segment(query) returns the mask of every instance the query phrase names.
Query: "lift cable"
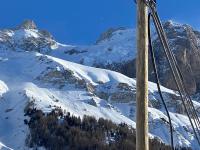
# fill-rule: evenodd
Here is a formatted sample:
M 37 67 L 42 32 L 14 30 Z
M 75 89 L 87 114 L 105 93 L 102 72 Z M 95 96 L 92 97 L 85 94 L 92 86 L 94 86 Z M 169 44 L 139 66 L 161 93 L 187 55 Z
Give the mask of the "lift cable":
M 171 143 L 172 150 L 174 150 L 173 134 L 173 127 L 170 115 L 166 104 L 163 97 L 161 89 L 161 85 L 159 79 L 157 67 L 156 62 L 155 56 L 154 52 L 155 53 L 152 46 L 151 31 L 151 25 L 150 27 L 151 23 L 150 25 L 151 19 L 151 13 L 149 13 L 148 18 L 148 29 L 149 49 L 151 56 L 152 63 L 155 77 L 156 82 L 158 90 L 158 92 L 160 96 L 162 102 L 164 106 L 165 110 L 167 114 L 168 119 L 170 127 L 170 131 Z
M 176 75 L 175 76 L 177 79 L 179 85 L 180 91 L 181 94 L 183 98 L 180 99 L 183 100 L 183 105 L 185 102 L 185 108 L 188 112 L 189 119 L 192 118 L 194 119 L 194 122 L 196 126 L 197 131 L 199 134 L 199 119 L 197 115 L 194 114 L 197 114 L 196 111 L 193 106 L 193 103 L 189 97 L 188 99 L 188 94 L 186 93 L 189 93 L 185 91 L 187 91 L 181 78 L 180 72 L 180 68 L 179 70 L 179 72 L 177 67 L 178 65 L 175 61 L 174 62 L 175 58 L 172 54 L 173 54 L 169 47 L 169 43 L 168 45 L 166 38 L 167 40 L 165 33 L 164 32 L 164 30 L 160 21 L 159 20 L 159 24 L 162 28 L 161 32 L 163 32 L 164 34 L 163 34 L 164 38 L 163 36 L 167 49 L 167 50 L 171 58 L 172 64 L 174 66 L 172 66 Z M 197 138 L 199 138 L 198 136 Z M 192 120 L 191 121 L 192 123 Z
M 154 0 L 145 0 L 146 3 L 150 10 L 157 33 L 162 45 L 168 62 L 174 79 L 179 93 L 184 107 L 187 115 L 191 124 L 193 130 L 196 138 L 200 146 L 199 136 L 200 138 L 200 130 L 199 132 L 200 126 L 200 122 L 197 113 L 195 109 L 192 101 L 187 91 L 186 87 L 184 83 L 183 76 L 177 62 L 175 57 L 171 49 L 170 48 L 165 32 L 161 22 L 158 15 L 156 8 L 156 1 Z M 193 123 L 194 121 L 194 125 Z M 196 126 L 196 130 L 195 128 Z
M 178 74 L 181 86 L 186 99 L 187 99 L 187 104 L 190 104 L 187 106 L 192 107 L 189 109 L 192 109 L 192 113 L 191 111 L 193 118 L 195 118 L 196 125 L 197 123 L 198 125 L 198 129 L 200 126 L 200 122 L 196 111 L 193 103 L 190 96 L 189 95 L 188 90 L 187 92 L 186 86 L 184 82 L 183 73 L 182 73 L 180 68 L 177 62 L 174 54 L 171 50 L 169 46 L 169 43 L 168 43 L 166 35 L 164 31 L 164 29 L 160 21 L 158 22 L 159 24 L 164 37 L 162 38 L 166 39 L 165 41 L 166 43 L 167 48 L 169 52 L 170 56 L 172 60 L 175 65 L 176 66 L 174 66 L 177 73 Z M 159 20 L 160 20 L 158 15 L 156 11 L 156 15 L 158 19 Z
M 150 29 L 150 18 L 152 18 L 157 32 L 159 38 L 164 50 L 165 55 L 170 67 L 177 89 L 184 107 L 190 123 L 192 127 L 195 136 L 200 146 L 200 121 L 195 108 L 193 102 L 191 98 L 184 82 L 184 78 L 180 68 L 173 52 L 170 48 L 167 38 L 166 34 L 163 27 L 156 9 L 156 0 L 144 0 L 144 1 L 149 8 L 150 12 L 148 19 L 149 21 L 149 47 L 152 59 L 153 67 L 157 84 L 159 94 L 164 105 L 169 120 L 171 137 L 171 143 L 172 149 L 174 149 L 173 138 L 173 128 L 171 123 L 171 119 L 166 105 L 163 98 L 160 86 L 160 82 L 158 77 L 158 73 L 156 65 L 155 57 L 152 45 Z M 137 0 L 135 0 L 136 5 L 137 4 Z

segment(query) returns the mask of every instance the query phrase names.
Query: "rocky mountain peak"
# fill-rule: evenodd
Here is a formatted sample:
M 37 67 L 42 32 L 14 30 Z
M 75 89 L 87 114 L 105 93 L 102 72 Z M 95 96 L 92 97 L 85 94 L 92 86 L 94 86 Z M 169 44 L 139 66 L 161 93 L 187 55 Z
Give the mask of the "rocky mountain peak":
M 96 45 L 82 46 L 65 45 L 56 42 L 48 31 L 37 29 L 35 23 L 30 20 L 24 22 L 18 29 L 0 31 L 0 68 L 1 75 L 0 82 L 0 112 L 2 116 L 0 119 L 0 127 L 6 127 L 3 141 L 14 149 L 19 149 L 22 143 L 26 142 L 28 131 L 25 123 L 24 108 L 28 109 L 33 107 L 37 110 L 41 110 L 44 114 L 57 108 L 61 108 L 65 112 L 69 112 L 82 118 L 83 115 L 94 115 L 94 111 L 97 118 L 104 117 L 117 123 L 124 122 L 135 127 L 135 114 L 136 80 L 125 76 L 136 77 L 134 75 L 136 69 L 135 65 L 137 53 L 136 48 L 136 35 L 134 29 L 118 28 L 112 28 L 101 35 Z M 182 25 L 169 21 L 164 24 L 170 46 L 173 50 L 177 59 L 178 64 L 183 72 L 186 85 L 186 87 L 191 95 L 200 90 L 200 72 L 199 68 L 200 60 L 200 48 L 198 48 L 198 39 L 200 42 L 200 32 L 195 31 L 191 28 L 186 28 Z M 198 143 L 191 132 L 191 127 L 185 113 L 180 97 L 176 92 L 162 87 L 162 91 L 172 116 L 172 120 L 177 146 L 190 146 L 195 148 Z M 168 133 L 169 128 L 168 119 L 163 111 L 163 107 L 159 97 L 157 89 L 154 83 L 149 82 L 149 118 L 150 133 L 161 139 L 169 143 L 167 136 L 162 133 Z M 161 52 L 163 51 L 159 39 L 154 39 L 153 44 L 155 51 L 159 74 L 162 84 L 175 90 L 175 84 L 165 57 Z M 194 106 L 197 110 L 199 115 L 200 102 L 195 102 Z M 81 65 L 70 62 L 71 61 L 83 64 Z M 116 72 L 121 72 L 127 76 L 122 75 Z M 149 72 L 153 76 L 151 67 Z M 6 126 L 11 122 L 13 126 Z M 6 130 L 13 131 L 13 133 L 7 132 Z M 17 69 L 12 68 L 17 65 Z M 11 100 L 15 96 L 15 101 Z M 11 50 L 13 52 L 5 52 Z M 19 85 L 17 89 L 15 85 Z M 15 119 L 19 116 L 19 120 Z M 109 70 L 118 71 L 113 72 Z M 97 68 L 88 67 L 92 66 Z
M 117 28 L 109 28 L 107 31 L 103 32 L 97 40 L 96 43 L 100 43 L 100 42 L 105 40 L 108 39 L 109 40 L 113 35 L 113 33 L 119 30 L 124 30 L 127 28 L 123 27 L 119 27 Z
M 18 29 L 37 29 L 37 27 L 34 21 L 32 20 L 25 20 L 25 22 L 24 20 L 22 24 L 18 26 Z
M 2 49 L 7 50 L 22 51 L 20 50 L 31 51 L 44 52 L 44 53 L 48 52 L 57 47 L 57 43 L 54 39 L 52 35 L 47 31 L 38 29 L 34 21 L 32 20 L 25 20 L 22 24 L 15 28 L 11 29 L 6 29 L 0 30 L 0 50 Z
M 200 53 L 199 40 L 199 32 L 194 30 L 190 25 L 184 24 L 176 23 L 170 20 L 170 21 L 165 22 L 163 25 L 166 32 L 167 37 L 169 41 L 170 46 L 174 53 L 176 57 L 178 63 L 183 73 L 186 87 L 190 94 L 194 94 L 200 90 L 200 79 L 199 77 L 200 73 L 198 65 L 200 64 L 200 58 L 199 60 Z M 162 84 L 169 88 L 174 89 L 175 86 L 174 81 L 172 75 L 169 71 L 169 67 L 167 62 L 164 56 L 161 44 L 159 40 L 157 38 L 157 41 L 154 41 L 154 47 L 157 52 L 157 59 L 159 64 L 163 64 L 167 68 L 163 69 L 160 69 L 160 75 L 162 78 Z
M 166 32 L 172 33 L 173 32 L 180 34 L 182 34 L 188 32 L 193 32 L 194 29 L 189 25 L 187 24 L 183 24 L 175 22 L 171 20 L 165 22 L 164 21 L 163 26 Z
M 172 20 L 168 20 L 166 21 L 162 24 L 166 27 L 172 27 L 177 26 L 181 26 L 183 25 Z

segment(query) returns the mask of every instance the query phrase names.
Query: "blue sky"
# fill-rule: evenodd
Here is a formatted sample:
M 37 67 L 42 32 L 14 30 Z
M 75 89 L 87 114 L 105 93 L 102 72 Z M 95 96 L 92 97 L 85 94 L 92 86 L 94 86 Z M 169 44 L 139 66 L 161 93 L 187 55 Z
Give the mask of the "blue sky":
M 26 19 L 31 19 L 35 21 L 39 28 L 47 30 L 51 32 L 58 41 L 62 43 L 73 44 L 93 44 L 98 37 L 100 33 L 111 27 L 117 27 L 121 26 L 128 27 L 135 27 L 136 21 L 136 10 L 135 5 L 132 0 L 1 0 L 0 7 L 0 28 L 13 27 L 19 24 Z M 162 20 L 166 20 L 171 19 L 181 23 L 186 23 L 190 24 L 196 28 L 200 28 L 200 0 L 158 0 L 158 9 Z

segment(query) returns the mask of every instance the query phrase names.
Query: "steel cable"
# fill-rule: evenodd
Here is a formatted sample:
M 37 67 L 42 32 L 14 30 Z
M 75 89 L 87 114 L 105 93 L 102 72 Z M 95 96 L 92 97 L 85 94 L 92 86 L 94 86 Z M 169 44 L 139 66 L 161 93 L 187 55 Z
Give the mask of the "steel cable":
M 162 102 L 164 106 L 165 110 L 166 111 L 169 122 L 170 128 L 170 132 L 171 144 L 172 150 L 174 150 L 173 134 L 173 128 L 170 115 L 166 104 L 163 97 L 161 89 L 161 87 L 159 79 L 157 67 L 154 53 L 155 53 L 152 46 L 151 33 L 151 29 L 150 25 L 151 21 L 151 13 L 149 13 L 148 18 L 148 33 L 149 45 L 149 49 L 151 56 L 152 63 L 155 77 L 156 82 L 158 90 L 158 92 L 160 96 Z
M 192 117 L 194 120 L 195 125 L 197 129 L 198 134 L 199 132 L 198 126 L 200 122 L 195 109 L 193 103 L 189 97 L 189 99 L 187 98 L 189 94 L 184 86 L 183 79 L 183 77 L 180 71 L 180 68 L 177 67 L 178 65 L 175 59 L 175 57 L 173 53 L 169 47 L 165 33 L 161 23 L 159 17 L 155 8 L 152 4 L 152 1 L 151 3 L 147 3 L 152 13 L 152 17 L 160 40 L 164 49 L 165 54 L 168 62 L 174 79 L 179 93 L 184 106 L 185 110 L 187 114 L 193 130 L 196 138 L 200 145 L 199 137 L 197 134 L 192 121 L 190 112 L 191 114 L 192 112 Z M 187 104 L 189 104 L 189 108 L 188 109 Z M 186 100 L 184 100 L 184 98 L 185 96 Z M 183 95 L 182 93 L 184 93 L 184 97 Z M 187 101 L 187 103 L 184 102 Z M 189 109 L 191 110 L 188 110 Z

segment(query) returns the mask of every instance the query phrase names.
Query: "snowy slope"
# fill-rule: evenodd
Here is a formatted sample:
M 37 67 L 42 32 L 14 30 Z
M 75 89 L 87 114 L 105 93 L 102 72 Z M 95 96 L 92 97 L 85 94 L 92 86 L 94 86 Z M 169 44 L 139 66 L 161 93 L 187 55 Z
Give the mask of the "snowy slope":
M 0 142 L 0 149 L 5 150 L 14 150 L 6 146 Z
M 78 46 L 62 45 L 58 44 L 58 48 L 53 51 L 52 51 L 51 55 L 55 56 L 56 57 L 82 64 L 90 66 L 104 66 L 126 62 L 132 60 L 136 57 L 136 51 L 135 34 L 136 36 L 135 30 L 131 29 L 120 29 L 109 33 L 111 34 L 107 38 L 103 39 L 96 44 L 88 46 Z
M 7 86 L 4 82 L 0 80 L 0 97 L 3 97 L 1 96 L 9 90 Z
M 38 29 L 31 23 L 19 27 L 19 28 L 0 31 L 0 125 L 0 149 L 5 149 L 7 146 L 19 150 L 26 149 L 25 142 L 26 137 L 29 131 L 28 127 L 24 123 L 24 110 L 28 106 L 43 110 L 46 113 L 57 107 L 62 108 L 64 112 L 69 112 L 76 116 L 90 115 L 98 118 L 102 117 L 111 120 L 116 123 L 124 122 L 135 127 L 135 110 L 136 83 L 135 79 L 129 78 L 119 73 L 103 69 L 94 68 L 89 66 L 94 66 L 98 67 L 116 63 L 120 63 L 131 60 L 136 57 L 135 45 L 134 41 L 135 37 L 135 31 L 131 29 L 127 29 L 109 30 L 109 32 L 103 34 L 96 44 L 89 46 L 78 46 L 64 45 L 56 42 L 49 33 Z M 163 93 L 171 114 L 173 126 L 175 130 L 174 135 L 176 144 L 182 146 L 187 146 L 191 147 L 195 150 L 199 149 L 197 142 L 194 137 L 190 124 L 185 114 L 178 94 L 172 90 L 162 87 Z M 168 120 L 158 94 L 156 84 L 149 82 L 149 116 L 150 134 L 154 137 L 156 136 L 166 143 L 170 143 Z M 200 103 L 194 100 L 196 110 L 200 110 Z
M 54 87 L 51 82 L 41 81 L 37 78 L 44 73 L 49 67 L 53 67 L 53 69 L 58 69 L 59 67 L 66 68 L 68 67 L 74 69 L 79 69 L 80 71 L 80 74 L 76 71 L 75 77 L 80 78 L 89 79 L 86 72 L 81 71 L 84 67 L 77 68 L 77 65 L 69 62 L 63 62 L 67 65 L 62 67 L 62 63 L 55 62 L 56 58 L 48 57 L 50 58 L 37 53 L 9 52 L 7 53 L 0 53 L 1 57 L 6 59 L 6 61 L 0 63 L 0 73 L 1 71 L 0 79 L 2 79 L 2 84 L 4 88 L 2 91 L 3 94 L 0 103 L 0 141 L 9 146 L 15 149 L 24 149 L 25 141 L 28 132 L 27 128 L 24 124 L 24 110 L 28 103 L 33 102 L 36 108 L 41 109 L 45 112 L 49 112 L 56 107 L 62 107 L 66 112 L 70 112 L 74 115 L 78 116 L 89 115 L 94 115 L 99 118 L 102 117 L 107 119 L 111 119 L 118 123 L 125 122 L 135 127 L 135 123 L 128 118 L 122 115 L 112 107 L 111 109 L 109 105 L 106 101 L 92 95 L 83 88 L 75 88 L 76 83 L 72 82 L 71 84 L 65 83 L 66 85 L 61 89 L 55 85 Z M 93 98 L 98 107 L 89 104 L 92 98 Z M 10 91 L 5 92 L 8 87 Z M 58 85 L 62 85 L 59 82 Z
M 24 110 L 27 105 L 32 104 L 29 106 L 48 112 L 57 107 L 61 107 L 66 112 L 70 112 L 74 115 L 78 116 L 89 115 L 109 119 L 117 123 L 124 122 L 135 127 L 135 101 L 134 94 L 133 94 L 130 100 L 128 95 L 133 92 L 134 93 L 136 84 L 135 80 L 118 73 L 111 71 L 89 67 L 62 60 L 51 56 L 45 55 L 35 52 L 21 52 L 6 51 L 0 52 L 0 56 L 4 61 L 0 62 L 0 74 L 2 97 L 0 101 L 0 141 L 4 144 L 14 149 L 24 149 L 25 145 L 25 140 L 28 133 L 28 129 L 26 125 L 24 125 Z M 195 140 L 188 120 L 185 115 L 178 113 L 178 95 L 171 90 L 162 87 L 171 110 L 173 125 L 176 130 L 174 134 L 177 144 L 184 146 L 191 146 L 195 149 L 198 149 L 196 140 Z M 168 144 L 169 142 L 169 126 L 166 122 L 167 118 L 160 103 L 157 93 L 156 85 L 154 83 L 150 83 L 149 88 L 150 96 L 149 115 L 150 133 L 153 135 L 158 137 Z M 102 92 L 108 94 L 108 98 L 106 95 L 102 100 Z M 176 97 L 177 103 L 173 102 L 176 101 L 171 97 Z M 121 93 L 120 97 L 117 97 L 119 92 Z M 197 101 L 196 106 L 200 105 Z

